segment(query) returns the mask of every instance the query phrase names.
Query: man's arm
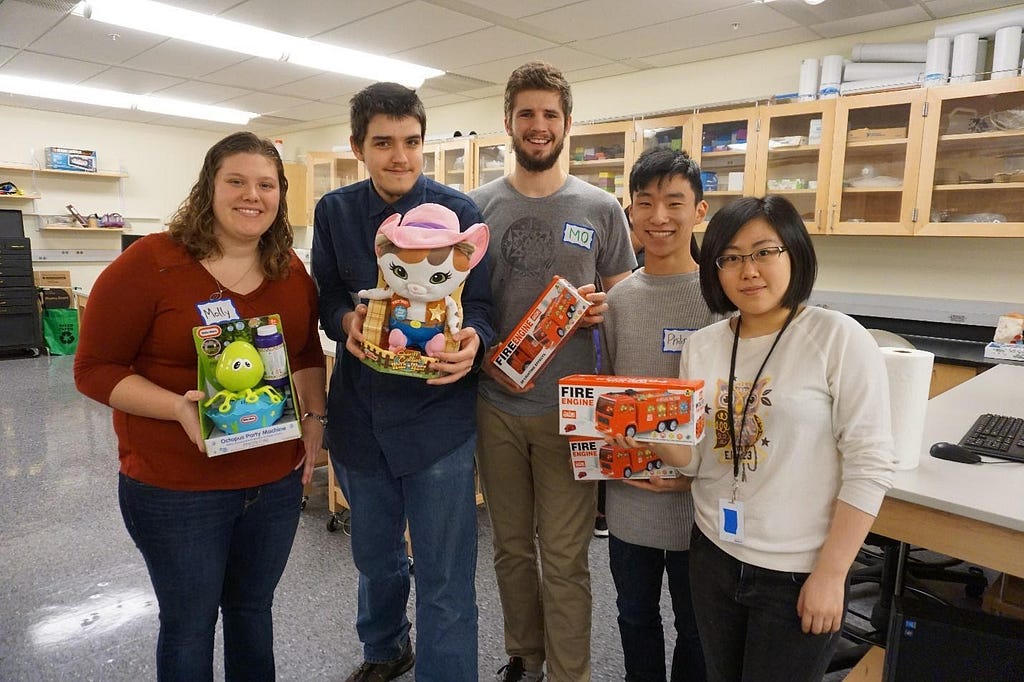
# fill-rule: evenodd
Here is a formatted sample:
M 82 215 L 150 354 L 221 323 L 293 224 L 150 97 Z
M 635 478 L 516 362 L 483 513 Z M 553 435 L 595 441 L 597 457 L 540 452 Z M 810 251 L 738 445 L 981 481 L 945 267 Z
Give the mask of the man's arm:
M 353 312 L 355 307 L 350 294 L 342 279 L 339 267 L 339 248 L 342 244 L 335 239 L 340 236 L 335 231 L 341 231 L 341 212 L 330 205 L 332 199 L 321 199 L 314 210 L 314 230 L 311 254 L 312 266 L 312 274 L 317 286 L 319 299 L 320 323 L 328 337 L 336 341 L 344 341 L 346 333 L 342 326 L 342 319 L 346 313 Z

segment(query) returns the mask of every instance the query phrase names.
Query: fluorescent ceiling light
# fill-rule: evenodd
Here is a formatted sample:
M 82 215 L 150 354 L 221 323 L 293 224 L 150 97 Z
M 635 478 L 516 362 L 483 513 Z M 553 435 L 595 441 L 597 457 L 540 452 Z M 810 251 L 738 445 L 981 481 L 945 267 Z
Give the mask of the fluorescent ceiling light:
M 390 80 L 416 89 L 428 78 L 444 75 L 445 71 L 301 38 L 147 0 L 88 0 L 78 4 L 72 13 L 98 21 L 276 61 L 292 63 L 325 71 L 349 75 L 371 80 Z
M 241 125 L 247 123 L 259 114 L 240 110 L 151 96 L 137 95 L 104 89 L 10 76 L 0 75 L 0 92 L 65 101 L 83 103 L 112 108 L 133 109 L 155 113 Z

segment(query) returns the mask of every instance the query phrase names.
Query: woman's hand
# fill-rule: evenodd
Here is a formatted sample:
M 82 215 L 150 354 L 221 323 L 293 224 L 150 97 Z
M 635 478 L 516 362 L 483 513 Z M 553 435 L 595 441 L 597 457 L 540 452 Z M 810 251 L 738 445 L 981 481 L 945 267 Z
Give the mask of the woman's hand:
M 838 632 L 842 626 L 845 612 L 844 601 L 846 574 L 828 573 L 822 570 L 814 569 L 804 584 L 800 592 L 797 604 L 797 612 L 801 619 L 802 632 L 815 635 Z
M 294 471 L 302 467 L 302 482 L 304 486 L 310 483 L 316 463 L 323 445 L 324 427 L 319 419 L 305 419 L 302 425 L 302 439 L 304 447 L 304 458 L 294 467 Z
M 175 409 L 175 417 L 191 441 L 196 444 L 200 452 L 205 453 L 205 446 L 200 423 L 197 403 L 205 399 L 205 393 L 198 390 L 189 390 L 183 395 L 181 400 Z

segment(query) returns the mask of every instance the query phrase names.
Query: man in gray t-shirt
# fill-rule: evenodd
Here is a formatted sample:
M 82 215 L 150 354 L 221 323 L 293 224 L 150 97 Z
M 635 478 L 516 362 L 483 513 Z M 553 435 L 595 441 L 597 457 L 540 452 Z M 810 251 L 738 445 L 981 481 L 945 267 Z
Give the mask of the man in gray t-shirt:
M 504 614 L 506 651 L 511 659 L 498 673 L 503 682 L 542 680 L 544 663 L 552 680 L 589 681 L 591 603 L 588 552 L 596 508 L 593 484 L 574 480 L 566 437 L 558 435 L 557 379 L 573 373 L 594 373 L 596 356 L 590 328 L 569 338 L 527 391 L 517 390 L 485 357 L 478 406 L 477 462 L 493 530 L 496 574 Z M 489 251 L 498 338 L 504 338 L 556 274 L 568 279 L 594 304 L 583 321 L 588 327 L 602 321 L 606 293 L 594 291 L 596 282 L 606 291 L 636 265 L 622 208 L 611 195 L 567 174 L 557 162 L 571 124 L 571 92 L 561 73 L 550 65 L 534 62 L 516 68 L 505 86 L 505 122 L 518 161 L 513 173 L 471 192 L 491 231 Z

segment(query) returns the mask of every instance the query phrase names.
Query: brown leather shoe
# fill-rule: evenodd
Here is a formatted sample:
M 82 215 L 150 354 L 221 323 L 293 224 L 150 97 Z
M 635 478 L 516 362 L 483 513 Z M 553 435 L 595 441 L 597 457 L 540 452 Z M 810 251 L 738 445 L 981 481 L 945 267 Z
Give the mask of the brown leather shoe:
M 413 667 L 415 659 L 411 641 L 408 641 L 402 655 L 396 660 L 376 663 L 365 661 L 347 678 L 345 682 L 387 682 L 398 677 Z

